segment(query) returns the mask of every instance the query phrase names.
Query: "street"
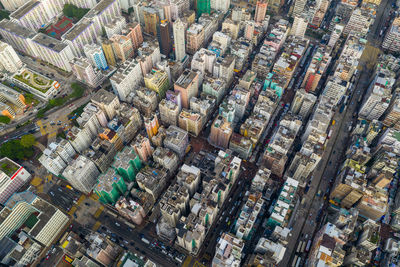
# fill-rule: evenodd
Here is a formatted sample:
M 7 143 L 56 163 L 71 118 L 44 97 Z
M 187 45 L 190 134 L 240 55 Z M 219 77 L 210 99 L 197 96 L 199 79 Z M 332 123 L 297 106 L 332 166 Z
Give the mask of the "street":
M 293 235 L 290 237 L 285 255 L 279 265 L 283 267 L 289 266 L 292 262 L 295 256 L 295 251 L 300 241 L 304 241 L 313 240 L 313 236 L 320 227 L 317 219 L 324 217 L 326 205 L 329 198 L 329 193 L 336 183 L 340 182 L 335 180 L 338 168 L 343 161 L 343 157 L 348 144 L 347 142 L 350 133 L 348 131 L 349 123 L 353 123 L 354 119 L 353 114 L 358 111 L 359 103 L 358 98 L 365 93 L 373 73 L 371 69 L 367 69 L 367 62 L 360 61 L 359 65 L 363 68 L 356 79 L 356 85 L 349 100 L 347 102 L 347 106 L 344 112 L 336 112 L 333 119 L 337 122 L 333 129 L 333 133 L 326 146 L 323 157 L 317 168 L 314 172 L 309 191 L 303 195 L 304 203 L 295 215 L 295 223 L 292 230 Z M 370 33 L 369 40 L 375 40 L 378 32 L 380 21 L 389 14 L 385 8 L 388 4 L 383 2 L 379 8 L 375 22 L 371 29 Z M 307 254 L 306 252 L 298 256 L 303 257 L 303 265 Z M 321 196 L 317 196 L 318 191 L 322 192 Z M 326 199 L 324 201 L 324 195 L 326 195 Z

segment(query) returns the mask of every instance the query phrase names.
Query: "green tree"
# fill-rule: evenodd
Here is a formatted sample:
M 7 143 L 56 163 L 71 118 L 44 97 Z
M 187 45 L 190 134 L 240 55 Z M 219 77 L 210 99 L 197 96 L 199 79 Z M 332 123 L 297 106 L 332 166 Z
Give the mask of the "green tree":
M 28 148 L 32 147 L 35 143 L 36 141 L 35 137 L 31 134 L 27 134 L 27 135 L 22 136 L 21 141 L 22 142 L 20 142 L 23 147 Z
M 71 4 L 65 4 L 63 8 L 63 14 L 66 16 L 71 18 L 74 17 L 74 8 L 75 6 Z
M 20 140 L 12 140 L 2 144 L 0 147 L 0 156 L 5 157 L 7 157 L 14 160 L 20 160 L 32 157 L 33 155 L 33 149 L 31 148 L 27 148 L 22 146 Z
M 4 123 L 7 124 L 12 120 L 10 118 L 6 116 L 0 115 L 0 123 Z
M 3 18 L 8 19 L 9 19 L 9 13 L 8 12 L 4 10 L 0 10 L 0 20 L 5 19 Z

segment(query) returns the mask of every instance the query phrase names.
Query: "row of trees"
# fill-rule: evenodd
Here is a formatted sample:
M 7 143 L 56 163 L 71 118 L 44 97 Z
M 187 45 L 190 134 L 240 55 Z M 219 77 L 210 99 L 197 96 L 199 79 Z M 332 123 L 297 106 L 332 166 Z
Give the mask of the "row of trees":
M 55 98 L 50 100 L 46 106 L 38 111 L 37 116 L 37 118 L 43 118 L 45 113 L 46 112 L 54 107 L 61 106 L 71 99 L 79 98 L 83 96 L 84 92 L 84 89 L 80 84 L 76 83 L 72 83 L 71 86 L 73 92 L 69 95 L 65 97 L 61 97 Z
M 35 137 L 31 134 L 27 134 L 29 135 L 25 135 L 20 139 L 14 139 L 2 144 L 0 147 L 0 156 L 3 157 L 7 157 L 13 160 L 23 160 L 32 157 L 34 153 L 34 151 L 33 147 L 36 142 L 36 141 Z

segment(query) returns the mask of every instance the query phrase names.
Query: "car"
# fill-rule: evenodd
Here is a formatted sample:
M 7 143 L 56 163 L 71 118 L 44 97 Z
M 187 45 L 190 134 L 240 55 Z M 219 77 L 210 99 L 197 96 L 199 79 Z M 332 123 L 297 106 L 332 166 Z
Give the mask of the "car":
M 131 246 L 134 246 L 135 243 L 133 241 L 129 243 Z
M 51 255 L 47 255 L 45 259 L 45 260 L 49 260 L 50 256 Z
M 331 165 L 333 163 L 330 161 L 329 160 L 328 165 Z
M 121 225 L 117 222 L 115 222 L 115 225 L 119 227 Z

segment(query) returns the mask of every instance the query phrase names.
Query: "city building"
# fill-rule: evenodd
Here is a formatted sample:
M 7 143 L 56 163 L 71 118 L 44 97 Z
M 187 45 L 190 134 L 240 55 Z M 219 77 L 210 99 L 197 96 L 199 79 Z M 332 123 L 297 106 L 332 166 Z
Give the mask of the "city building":
M 125 146 L 122 150 L 123 151 L 118 152 L 114 159 L 112 166 L 115 169 L 116 173 L 123 177 L 124 181 L 129 182 L 135 181 L 136 174 L 137 174 L 142 167 L 142 163 L 139 157 L 136 153 L 133 147 L 129 146 Z
M 112 42 L 108 39 L 103 39 L 101 43 L 104 54 L 105 57 L 108 64 L 108 65 L 115 66 L 116 64 L 116 60 L 113 48 Z
M 212 124 L 210 133 L 209 138 L 209 142 L 215 146 L 223 148 L 227 148 L 229 144 L 229 142 L 233 132 L 233 129 L 231 124 L 228 120 L 228 119 L 220 115 L 218 115 Z
M 160 35 L 159 41 L 160 47 L 160 52 L 164 55 L 168 57 L 171 52 L 172 48 L 172 42 L 170 30 L 170 25 L 169 21 L 165 20 L 162 20 L 160 23 L 159 27 Z
M 112 43 L 112 45 L 113 51 L 116 57 L 117 58 L 123 62 L 123 63 L 129 59 L 134 56 L 134 51 L 132 42 L 130 38 L 126 36 L 115 34 L 117 35 L 115 35 L 109 39 Z
M 103 89 L 99 89 L 91 98 L 91 101 L 102 110 L 103 110 L 109 120 L 113 119 L 116 114 L 116 111 L 120 105 L 120 103 L 118 97 L 112 93 L 107 91 Z
M 140 10 L 143 12 L 144 24 L 144 32 L 151 35 L 155 37 L 157 36 L 157 28 L 159 24 L 159 19 L 160 19 L 157 11 L 155 7 L 154 7 L 148 6 L 150 7 L 144 7 Z
M 76 78 L 76 79 L 85 84 L 91 87 L 95 88 L 99 86 L 104 80 L 106 78 L 99 70 L 95 68 L 93 64 L 88 58 L 81 57 L 79 58 L 74 58 L 71 62 L 72 67 L 72 71 Z
M 118 200 L 122 196 L 128 191 L 127 184 L 123 178 L 114 171 L 116 170 L 109 168 L 106 172 L 99 175 L 98 178 L 96 177 L 97 182 L 94 188 L 94 192 L 99 196 L 99 199 L 102 203 L 114 205 Z
M 264 0 L 259 0 L 261 1 L 257 1 L 256 6 L 254 18 L 254 20 L 256 23 L 260 23 L 264 20 L 266 13 L 268 5 L 268 2 Z
M 145 86 L 150 89 L 157 93 L 159 99 L 161 99 L 165 98 L 166 92 L 166 91 L 170 89 L 170 86 L 168 76 L 166 72 L 162 70 L 154 69 L 153 69 L 147 74 L 146 74 L 144 78 Z
M 148 138 L 140 134 L 138 134 L 135 139 L 131 144 L 131 145 L 142 162 L 147 162 L 150 158 L 153 152 L 153 149 Z
M 392 24 L 389 29 L 382 44 L 383 48 L 393 52 L 399 52 L 400 50 L 400 29 L 399 31 L 400 25 L 400 17 L 398 17 L 393 20 Z
M 294 20 L 290 33 L 290 35 L 292 35 L 303 38 L 307 29 L 308 23 L 307 19 L 302 16 L 296 16 L 295 15 Z
M 203 124 L 204 116 L 199 113 L 195 111 L 184 109 L 183 108 L 180 114 L 179 113 L 178 123 L 179 127 L 194 135 L 194 136 L 198 136 L 198 135 L 202 129 Z
M 381 70 L 377 72 L 377 73 L 373 81 L 372 81 L 364 98 L 365 100 L 361 107 L 359 112 L 359 116 L 371 120 L 375 119 L 378 120 L 384 113 L 389 106 L 392 95 L 392 87 L 395 81 L 394 77 L 394 73 L 387 70 Z
M 21 60 L 13 48 L 13 47 L 8 44 L 4 42 L 0 42 L 0 70 L 5 71 L 12 73 L 18 72 L 17 71 L 21 68 L 22 68 L 23 64 Z
M 114 74 L 110 77 L 110 81 L 113 88 L 114 93 L 118 96 L 121 101 L 126 101 L 128 95 L 142 84 L 143 77 L 140 65 L 135 59 L 131 59 L 122 64 Z
M 3 208 L 0 212 L 0 240 L 18 234 L 21 230 L 22 225 L 25 232 L 30 237 L 41 244 L 45 247 L 49 247 L 55 240 L 65 229 L 69 221 L 69 217 L 53 205 L 29 191 L 26 191 L 18 193 L 14 193 L 9 200 L 5 203 Z
M 167 129 L 166 134 L 166 136 L 164 140 L 164 146 L 175 152 L 180 157 L 178 158 L 183 158 L 186 152 L 189 142 L 188 133 L 185 131 L 174 125 L 170 125 Z
M 216 246 L 216 252 L 214 257 L 212 261 L 212 266 L 219 266 L 223 267 L 234 266 L 240 266 L 241 261 L 242 257 L 242 252 L 244 247 L 244 243 L 245 243 L 243 239 L 237 237 L 230 233 L 223 233 L 218 242 Z
M 116 34 L 121 34 L 122 30 L 126 27 L 127 24 L 125 19 L 122 15 L 121 17 L 117 17 L 111 21 L 111 22 L 106 25 L 104 25 L 104 28 L 107 38 L 110 38 Z
M 185 48 L 186 49 L 185 39 L 186 25 L 178 18 L 173 24 L 174 48 L 175 46 L 175 57 L 176 61 L 181 61 L 185 58 L 186 54 Z
M 99 45 L 93 44 L 88 44 L 84 46 L 84 50 L 86 57 L 90 60 L 91 64 L 101 70 L 105 70 L 109 68 L 108 67 L 107 62 L 102 49 Z
M 76 189 L 88 195 L 92 190 L 95 184 L 100 173 L 95 164 L 91 160 L 84 156 L 80 155 L 71 163 L 65 169 L 62 174 L 63 177 Z
M 199 84 L 199 80 L 200 78 L 198 73 L 194 71 L 186 69 L 176 81 L 174 84 L 174 90 L 180 92 L 182 107 L 187 109 L 189 108 L 190 100 L 193 96 L 197 96 L 198 92 Z
M 211 0 L 198 0 L 197 2 L 196 11 L 197 17 L 200 17 L 203 13 L 207 13 L 210 14 L 211 10 Z
M 0 204 L 4 205 L 10 197 L 26 183 L 31 178 L 31 174 L 25 169 L 21 166 L 8 158 L 2 158 L 0 161 Z
M 180 112 L 179 108 L 177 104 L 169 100 L 164 99 L 160 102 L 159 106 L 160 118 L 163 123 L 169 125 L 178 125 L 178 120 Z
M 189 26 L 189 27 L 186 31 L 186 52 L 192 55 L 194 55 L 202 46 L 205 38 L 204 31 L 204 26 L 200 24 L 193 24 Z M 208 0 L 204 0 L 205 1 L 210 1 Z M 204 1 L 202 0 L 200 0 L 200 1 Z

